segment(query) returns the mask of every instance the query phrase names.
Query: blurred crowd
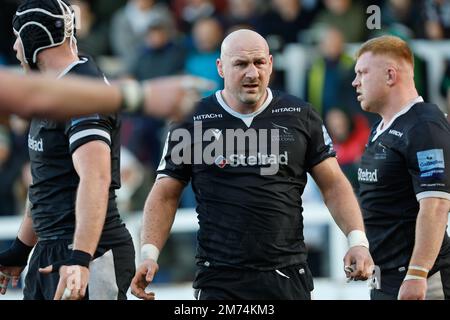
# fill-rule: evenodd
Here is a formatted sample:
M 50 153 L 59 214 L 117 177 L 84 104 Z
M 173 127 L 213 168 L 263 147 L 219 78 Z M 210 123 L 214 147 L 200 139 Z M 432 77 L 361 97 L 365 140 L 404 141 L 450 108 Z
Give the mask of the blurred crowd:
M 361 42 L 381 33 L 390 33 L 406 39 L 450 40 L 450 0 L 392 0 L 368 1 L 346 0 L 155 0 L 72 0 L 78 11 L 77 44 L 81 53 L 108 62 L 107 75 L 113 78 L 132 78 L 144 80 L 166 75 L 186 73 L 212 79 L 219 89 L 223 84 L 217 73 L 215 62 L 220 54 L 220 43 L 229 32 L 239 28 L 250 28 L 260 33 L 268 40 L 272 53 L 281 53 L 289 43 L 298 43 L 314 47 L 317 53 L 305 73 L 304 99 L 312 103 L 322 116 L 333 140 L 340 164 L 353 185 L 357 189 L 356 168 L 375 118 L 361 112 L 352 86 L 354 59 L 345 52 L 345 44 Z M 157 119 L 136 115 L 124 115 L 122 133 L 122 188 L 118 193 L 119 203 L 123 213 L 142 209 L 147 194 L 153 183 L 165 135 L 166 123 Z M 0 215 L 21 214 L 30 178 L 27 161 L 27 122 L 16 117 L 0 119 Z M 20 0 L 0 0 L 0 66 L 16 66 L 17 62 L 12 47 L 14 40 L 11 24 L 11 19 Z M 428 100 L 426 61 L 417 55 L 416 60 L 416 84 L 422 96 Z M 369 5 L 379 5 L 381 16 L 381 29 L 369 30 L 366 25 L 367 16 L 366 10 Z M 450 105 L 450 63 L 447 63 L 446 71 L 442 79 L 440 91 Z M 195 207 L 195 200 L 188 187 L 183 196 L 181 207 Z M 274 72 L 271 88 L 286 90 L 283 76 Z M 202 93 L 206 96 L 214 91 Z

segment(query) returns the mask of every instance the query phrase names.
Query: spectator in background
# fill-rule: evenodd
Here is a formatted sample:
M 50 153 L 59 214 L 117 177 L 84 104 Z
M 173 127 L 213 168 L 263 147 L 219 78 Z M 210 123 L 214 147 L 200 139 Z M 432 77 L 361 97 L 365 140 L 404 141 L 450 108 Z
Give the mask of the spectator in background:
M 359 161 L 364 151 L 365 145 L 369 136 L 370 132 L 369 122 L 365 116 L 361 114 L 351 114 L 344 108 L 333 107 L 327 114 L 325 119 L 325 123 L 333 143 L 333 147 L 337 154 L 337 160 L 342 170 L 351 183 L 354 189 L 358 190 L 358 176 L 357 176 Z
M 244 27 L 251 29 L 255 29 L 256 24 L 259 18 L 262 5 L 262 0 L 228 0 L 228 4 L 229 4 L 227 13 L 224 18 L 225 28 L 228 29 L 235 29 L 240 27 Z
M 194 47 L 188 55 L 186 62 L 185 69 L 186 73 L 206 78 L 215 82 L 217 86 L 211 90 L 203 93 L 203 96 L 208 96 L 214 92 L 223 85 L 223 79 L 218 75 L 215 64 L 220 55 L 220 44 L 223 39 L 223 28 L 217 19 L 213 18 L 205 18 L 197 21 L 194 26 L 193 33 Z
M 20 0 L 1 0 L 0 19 L 0 30 L 3 30 L 0 33 L 0 65 L 5 64 L 5 65 L 12 64 L 17 64 L 17 61 L 15 57 L 14 53 L 11 49 L 15 41 L 14 34 L 10 31 L 11 29 L 10 22 L 11 24 L 11 18 L 14 14 L 19 4 Z
M 80 21 L 78 21 L 80 28 L 77 29 L 77 45 L 81 53 L 87 54 L 92 56 L 95 58 L 99 56 L 110 54 L 109 27 L 107 24 L 101 24 L 93 10 L 93 0 L 72 0 L 72 4 L 76 6 L 80 9 Z
M 120 10 L 115 14 L 111 23 L 110 34 L 113 53 L 122 59 L 125 65 L 129 65 L 135 57 L 134 55 L 143 43 L 148 30 L 149 24 L 155 19 L 163 17 L 170 17 L 170 12 L 166 6 L 155 2 L 155 0 L 129 0 L 126 6 Z
M 301 0 L 271 0 L 271 8 L 262 16 L 257 25 L 257 29 L 268 41 L 270 46 L 273 51 L 281 51 L 286 44 L 299 42 L 300 33 L 310 27 L 314 17 L 315 12 L 310 12 L 303 9 Z
M 193 27 L 196 21 L 200 19 L 205 18 L 212 17 L 221 18 L 221 14 L 218 9 L 220 6 L 215 1 L 211 0 L 174 0 L 173 5 L 179 29 L 184 33 L 187 34 L 191 33 Z
M 386 0 L 381 9 L 381 21 L 384 29 L 391 30 L 397 30 L 400 32 L 407 33 L 411 37 L 423 37 L 423 19 L 421 19 L 420 11 L 421 3 L 420 1 L 404 0 Z
M 175 33 L 173 30 L 173 21 L 170 16 L 155 16 L 148 24 L 147 32 L 144 38 L 144 44 L 139 49 L 136 57 L 132 62 L 129 68 L 129 74 L 134 78 L 141 81 L 167 75 L 174 75 L 182 72 L 184 68 L 185 58 L 185 49 L 175 40 Z
M 450 0 L 425 0 L 425 30 L 427 39 L 436 40 L 450 39 Z
M 321 38 L 320 42 L 318 46 L 319 52 L 318 56 L 313 63 L 307 73 L 306 90 L 306 100 L 310 102 L 324 119 L 329 109 L 337 104 L 350 105 L 349 99 L 353 96 L 351 88 L 351 78 L 353 71 L 354 59 L 344 52 L 344 47 L 345 43 L 343 34 L 340 30 L 334 27 L 328 27 Z
M 141 47 L 138 54 L 131 64 L 128 72 L 130 76 L 140 81 L 147 80 L 162 76 L 178 74 L 184 72 L 185 56 L 185 49 L 175 40 L 175 33 L 173 29 L 173 21 L 170 16 L 156 16 L 148 23 L 148 29 L 143 47 Z M 152 171 L 155 170 L 159 162 L 161 149 L 161 136 L 165 123 L 163 120 L 152 117 L 139 115 L 129 115 L 124 117 L 123 124 L 123 133 L 122 144 L 128 148 L 142 163 Z
M 366 9 L 358 2 L 350 0 L 324 0 L 325 8 L 319 12 L 317 17 L 314 21 L 314 28 L 320 28 L 321 25 L 331 25 L 339 29 L 343 34 L 347 42 L 360 42 L 365 40 L 367 31 L 366 24 Z

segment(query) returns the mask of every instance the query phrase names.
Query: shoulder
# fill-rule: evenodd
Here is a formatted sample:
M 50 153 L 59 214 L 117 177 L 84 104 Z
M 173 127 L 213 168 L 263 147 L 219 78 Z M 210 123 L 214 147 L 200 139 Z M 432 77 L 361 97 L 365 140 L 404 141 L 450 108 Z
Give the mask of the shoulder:
M 91 77 L 101 78 L 105 77 L 103 73 L 96 64 L 93 59 L 93 58 L 86 56 L 82 56 L 81 55 L 80 60 L 84 62 L 78 64 L 71 69 L 73 70 L 70 70 L 69 74 L 73 74 Z
M 276 115 L 279 114 L 286 114 L 286 113 L 303 117 L 310 116 L 310 113 L 314 111 L 311 104 L 293 95 L 280 91 L 276 90 L 272 90 L 273 99 L 271 105 L 272 114 Z
M 405 127 L 405 131 L 415 131 L 423 128 L 425 124 L 429 125 L 433 124 L 448 130 L 449 125 L 443 113 L 436 104 L 422 102 L 414 105 L 409 112 L 407 112 L 401 120 L 401 124 Z

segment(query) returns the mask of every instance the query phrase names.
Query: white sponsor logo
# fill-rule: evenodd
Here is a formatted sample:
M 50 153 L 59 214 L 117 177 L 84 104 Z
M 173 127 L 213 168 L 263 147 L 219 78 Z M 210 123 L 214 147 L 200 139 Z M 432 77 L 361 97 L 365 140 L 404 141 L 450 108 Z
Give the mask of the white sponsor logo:
M 194 121 L 194 128 L 193 132 L 183 128 L 174 129 L 170 134 L 166 144 L 175 143 L 171 149 L 170 154 L 170 159 L 175 165 L 186 164 L 203 164 L 210 165 L 214 164 L 220 167 L 223 167 L 228 164 L 232 166 L 247 165 L 252 166 L 261 165 L 260 169 L 261 175 L 272 175 L 278 172 L 280 164 L 287 164 L 287 152 L 280 155 L 279 148 L 279 139 L 273 137 L 280 137 L 280 129 L 255 129 L 251 128 L 244 131 L 243 129 L 228 129 L 224 130 L 212 129 L 203 130 L 202 121 Z M 163 158 L 167 156 L 168 148 L 164 147 Z M 159 168 L 165 168 L 166 162 L 162 161 Z
M 393 129 L 392 128 L 389 132 L 389 134 L 391 134 L 397 136 L 401 138 L 403 135 L 403 133 Z
M 288 154 L 286 150 L 283 154 L 275 155 L 277 154 L 263 154 L 259 153 L 259 152 L 255 155 L 246 156 L 242 154 L 231 154 L 228 159 L 222 156 L 216 157 L 215 164 L 221 168 L 224 168 L 227 164 L 233 167 L 244 166 L 250 166 L 273 165 L 288 165 Z
M 301 107 L 283 107 L 275 109 L 274 110 L 273 108 L 272 113 L 276 113 L 291 112 L 301 112 Z
M 374 169 L 373 171 L 370 171 L 367 169 L 364 170 L 360 168 L 358 170 L 358 181 L 363 182 L 378 182 L 378 169 Z
M 194 116 L 193 115 L 193 120 L 196 121 L 198 121 L 210 119 L 219 119 L 223 117 L 223 115 L 221 114 L 216 114 L 212 113 L 210 114 L 205 114 Z
M 29 149 L 30 149 L 37 152 L 43 152 L 44 150 L 43 139 L 41 138 L 40 140 L 36 140 L 29 135 L 28 138 L 28 145 Z

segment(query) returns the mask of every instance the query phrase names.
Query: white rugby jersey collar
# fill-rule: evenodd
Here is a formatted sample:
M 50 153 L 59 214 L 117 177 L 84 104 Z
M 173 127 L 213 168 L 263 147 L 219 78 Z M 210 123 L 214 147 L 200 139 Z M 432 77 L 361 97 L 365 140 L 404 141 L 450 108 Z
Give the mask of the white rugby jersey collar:
M 63 77 L 72 70 L 75 66 L 79 64 L 83 64 L 87 62 L 89 60 L 85 57 L 83 57 L 79 60 L 74 62 L 69 65 L 61 72 L 57 78 L 57 79 L 61 79 Z
M 402 115 L 407 113 L 415 104 L 420 102 L 424 102 L 424 99 L 420 96 L 418 96 L 406 105 L 401 111 L 394 115 L 394 116 L 388 124 L 385 124 L 383 128 L 381 129 L 382 124 L 383 126 L 383 121 L 382 119 L 376 129 L 376 132 L 374 136 L 371 141 L 372 142 L 373 142 L 390 127 L 397 118 Z
M 261 105 L 259 109 L 252 113 L 248 114 L 244 114 L 237 112 L 234 110 L 229 106 L 227 104 L 224 100 L 221 93 L 221 90 L 216 91 L 216 96 L 217 100 L 224 110 L 226 111 L 233 116 L 240 119 L 245 123 L 247 127 L 250 127 L 254 118 L 265 110 L 273 100 L 273 96 L 272 92 L 270 88 L 267 88 L 267 97 L 265 102 Z

